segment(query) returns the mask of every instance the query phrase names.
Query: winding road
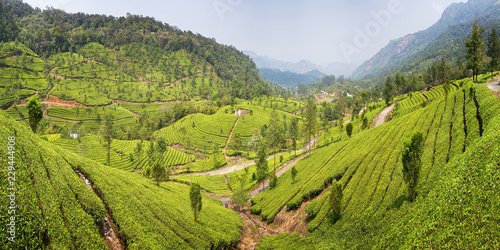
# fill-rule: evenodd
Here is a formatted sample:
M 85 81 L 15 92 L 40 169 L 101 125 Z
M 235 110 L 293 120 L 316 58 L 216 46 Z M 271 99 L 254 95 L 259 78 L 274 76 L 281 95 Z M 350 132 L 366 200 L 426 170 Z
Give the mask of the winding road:
M 236 171 L 241 170 L 245 168 L 257 164 L 254 161 L 247 163 L 233 166 L 215 170 L 207 172 L 197 173 L 185 174 L 182 176 L 195 175 L 193 176 L 205 175 L 209 176 L 210 175 L 222 175 L 230 173 Z M 297 152 L 301 152 L 305 151 L 309 148 L 312 148 L 319 138 L 315 137 L 309 144 L 304 146 L 303 148 L 296 151 Z M 274 156 L 271 156 L 266 159 L 269 160 L 274 159 Z M 276 154 L 276 158 L 277 157 L 285 153 L 280 153 L 282 154 Z M 170 176 L 173 178 L 178 177 L 179 175 L 177 176 Z
M 490 90 L 497 92 L 499 92 L 500 90 L 500 79 L 496 79 L 498 80 L 488 83 L 486 83 L 486 84 Z
M 393 103 L 393 104 L 388 107 L 387 107 L 379 114 L 374 127 L 380 126 L 381 125 L 385 123 L 385 120 L 387 116 L 393 109 L 395 105 L 395 103 Z

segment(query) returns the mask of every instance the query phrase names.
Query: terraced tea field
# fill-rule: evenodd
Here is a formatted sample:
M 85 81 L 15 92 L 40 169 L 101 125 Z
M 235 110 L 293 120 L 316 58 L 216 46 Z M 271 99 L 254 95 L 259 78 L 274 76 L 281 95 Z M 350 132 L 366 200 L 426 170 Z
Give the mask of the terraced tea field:
M 162 129 L 154 134 L 155 138 L 163 137 L 169 145 L 172 144 L 181 144 L 187 149 L 190 140 L 190 148 L 203 152 L 210 152 L 212 149 L 212 145 L 214 142 L 221 147 L 224 147 L 231 131 L 238 117 L 233 114 L 229 111 L 226 114 L 226 109 L 231 110 L 229 106 L 220 108 L 218 112 L 214 115 L 196 114 L 189 115 L 171 126 Z
M 111 167 L 127 171 L 133 171 L 136 169 L 142 169 L 146 166 L 153 165 L 154 163 L 159 161 L 161 165 L 167 168 L 186 164 L 194 160 L 194 157 L 168 147 L 162 156 L 151 158 L 148 152 L 150 142 L 146 141 L 143 142 L 143 149 L 140 155 L 134 152 L 138 141 L 124 141 L 114 139 L 111 145 Z M 67 150 L 89 158 L 99 163 L 107 165 L 107 150 L 105 141 L 100 136 L 84 136 L 79 143 L 77 139 L 58 139 L 53 143 Z M 132 153 L 132 160 L 130 159 Z
M 450 93 L 447 100 L 442 96 L 437 98 L 427 107 L 418 109 L 379 127 L 360 133 L 349 140 L 333 144 L 321 150 L 297 164 L 298 173 L 296 182 L 292 183 L 289 171 L 280 177 L 278 186 L 263 193 L 252 199 L 252 212 L 260 214 L 263 219 L 272 222 L 279 211 L 284 207 L 290 210 L 300 207 L 304 201 L 315 198 L 334 180 L 338 180 L 343 184 L 342 217 L 335 225 L 331 220 L 328 195 L 324 195 L 307 206 L 309 217 L 308 229 L 311 233 L 309 237 L 303 239 L 294 235 L 283 234 L 264 239 L 260 247 L 267 248 L 281 248 L 285 245 L 297 245 L 305 249 L 363 246 L 374 237 L 381 237 L 381 230 L 388 230 L 391 234 L 382 241 L 377 241 L 377 249 L 408 243 L 403 235 L 411 233 L 400 229 L 410 230 L 418 225 L 407 220 L 416 220 L 430 206 L 439 209 L 437 204 L 452 212 L 455 205 L 446 205 L 450 199 L 436 198 L 436 193 L 444 192 L 448 195 L 452 195 L 453 189 L 445 188 L 451 179 L 441 179 L 439 175 L 446 173 L 453 176 L 458 176 L 453 167 L 459 165 L 463 155 L 481 155 L 472 147 L 480 141 L 498 141 L 498 133 L 490 129 L 498 129 L 498 111 L 500 103 L 484 85 L 477 86 L 467 82 L 463 87 Z M 424 132 L 425 146 L 422 160 L 423 164 L 419 184 L 419 195 L 415 208 L 406 201 L 407 192 L 402 177 L 400 157 L 403 142 L 416 129 Z M 462 227 L 455 227 L 448 214 L 439 213 L 438 220 L 453 232 L 461 233 Z M 416 242 L 412 234 L 411 239 L 414 244 L 425 247 L 441 243 L 435 239 Z M 419 226 L 425 231 L 443 235 L 442 229 L 423 228 L 437 223 L 432 218 L 432 223 L 424 221 L 424 226 Z M 401 221 L 398 217 L 405 217 L 404 221 L 413 226 L 395 225 L 394 222 Z M 479 222 L 467 219 L 472 225 L 464 227 L 471 228 Z M 495 137 L 484 138 L 486 130 L 490 136 L 497 133 Z M 470 167 L 460 167 L 461 171 L 469 171 Z M 474 95 L 469 96 L 469 92 L 472 87 Z M 445 242 L 456 242 L 456 239 L 449 239 Z M 406 211 L 411 209 L 417 216 Z M 473 198 L 466 200 L 478 200 Z
M 422 179 L 427 180 L 430 168 L 442 167 L 450 159 L 463 152 L 465 143 L 463 112 L 455 112 L 462 109 L 466 106 L 475 107 L 474 101 L 464 102 L 462 91 L 455 91 L 447 100 L 441 98 L 425 109 L 420 109 L 403 118 L 398 119 L 393 122 L 359 134 L 349 140 L 334 144 L 299 162 L 296 166 L 299 171 L 296 182 L 292 184 L 290 173 L 286 173 L 280 178 L 284 179 L 277 188 L 268 191 L 252 199 L 252 212 L 261 214 L 262 218 L 271 222 L 284 205 L 291 209 L 299 207 L 304 200 L 314 197 L 323 191 L 333 179 L 338 179 L 344 184 L 345 208 L 346 215 L 361 211 L 370 210 L 371 214 L 384 213 L 383 209 L 404 192 L 401 175 L 399 159 L 403 140 L 415 129 L 422 130 L 427 139 L 423 163 Z M 319 220 L 325 219 L 319 216 Z
M 49 142 L 42 140 L 27 128 L 21 127 L 13 120 L 5 115 L 5 111 L 0 111 L 0 133 L 7 135 L 15 134 L 16 187 L 22 187 L 23 192 L 16 193 L 17 212 L 22 214 L 15 223 L 23 224 L 15 231 L 21 235 L 31 235 L 30 239 L 25 239 L 14 242 L 4 242 L 9 249 L 24 248 L 47 248 L 51 247 L 63 249 L 77 248 L 108 249 L 99 233 L 105 217 L 109 215 L 122 243 L 130 249 L 141 249 L 146 248 L 155 249 L 176 248 L 180 249 L 205 248 L 233 248 L 239 240 L 242 222 L 235 212 L 223 208 L 220 202 L 202 194 L 203 208 L 199 216 L 198 222 L 194 222 L 193 215 L 190 211 L 189 188 L 177 184 L 161 183 L 159 187 L 152 180 L 144 178 L 139 175 L 108 167 L 67 151 Z M 74 171 L 79 170 L 89 181 L 95 192 L 88 188 Z M 2 159 L 7 159 L 7 147 L 1 147 L 0 154 Z M 7 168 L 1 168 L 0 173 L 2 180 L 7 180 Z M 2 145 L 7 145 L 9 137 L 5 136 L 0 139 Z M 0 212 L 8 214 L 7 206 L 1 206 Z M 6 190 L 2 188 L 1 194 L 7 196 Z

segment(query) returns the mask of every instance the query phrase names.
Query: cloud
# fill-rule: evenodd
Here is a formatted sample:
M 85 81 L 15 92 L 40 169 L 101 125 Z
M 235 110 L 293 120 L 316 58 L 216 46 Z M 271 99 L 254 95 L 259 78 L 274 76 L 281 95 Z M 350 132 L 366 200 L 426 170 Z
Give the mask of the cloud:
M 432 2 L 432 8 L 439 13 L 442 13 L 444 11 L 445 7 L 443 4 L 439 4 L 435 2 Z

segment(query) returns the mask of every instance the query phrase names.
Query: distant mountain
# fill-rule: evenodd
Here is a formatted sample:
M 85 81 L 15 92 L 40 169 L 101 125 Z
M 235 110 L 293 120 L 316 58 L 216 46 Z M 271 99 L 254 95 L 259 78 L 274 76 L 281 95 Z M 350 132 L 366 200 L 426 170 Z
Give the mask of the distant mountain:
M 352 75 L 352 79 L 360 79 L 369 75 L 376 76 L 384 73 L 390 68 L 394 68 L 395 65 L 401 65 L 402 61 L 407 58 L 414 55 L 423 50 L 449 28 L 453 26 L 470 22 L 494 8 L 496 8 L 500 5 L 497 5 L 498 0 L 471 0 L 466 3 L 455 3 L 451 5 L 444 11 L 440 20 L 435 24 L 426 30 L 422 31 L 391 41 L 387 46 L 382 49 L 373 57 L 364 63 L 355 70 Z
M 331 63 L 325 66 L 315 64 L 311 62 L 306 60 L 302 60 L 296 63 L 288 62 L 275 59 L 264 56 L 260 56 L 252 51 L 247 50 L 242 52 L 251 57 L 254 62 L 259 69 L 276 69 L 285 72 L 287 71 L 299 74 L 305 74 L 312 71 L 316 70 L 321 72 L 326 75 L 334 75 L 338 76 L 340 75 L 349 76 L 353 72 L 357 65 L 353 64 L 347 64 L 336 62 Z
M 277 69 L 260 68 L 259 71 L 263 77 L 269 81 L 274 82 L 282 86 L 287 87 L 292 89 L 297 87 L 299 83 L 304 83 L 304 84 L 316 82 L 321 80 L 326 75 L 321 72 L 317 70 L 313 70 L 304 74 L 298 74 L 293 72 L 287 71 L 284 72 Z

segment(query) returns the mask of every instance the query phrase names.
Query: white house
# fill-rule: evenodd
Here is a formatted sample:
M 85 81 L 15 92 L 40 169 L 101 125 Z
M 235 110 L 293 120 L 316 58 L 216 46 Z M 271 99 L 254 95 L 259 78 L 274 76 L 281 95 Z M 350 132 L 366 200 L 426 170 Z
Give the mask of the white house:
M 75 139 L 79 138 L 78 137 L 78 132 L 76 130 L 72 130 L 71 132 L 70 130 L 70 138 Z

